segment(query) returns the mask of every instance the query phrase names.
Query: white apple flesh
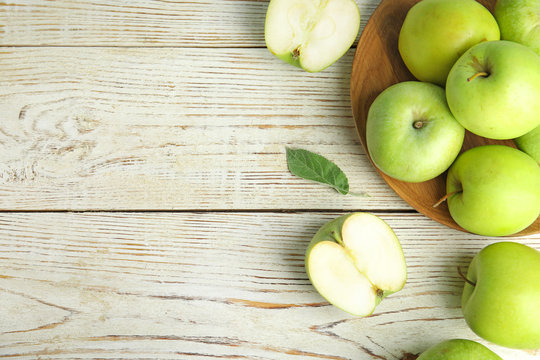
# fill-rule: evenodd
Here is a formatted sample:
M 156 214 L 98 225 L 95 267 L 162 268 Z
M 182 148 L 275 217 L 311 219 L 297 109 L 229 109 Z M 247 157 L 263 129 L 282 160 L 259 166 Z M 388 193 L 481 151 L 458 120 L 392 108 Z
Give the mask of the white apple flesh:
M 309 72 L 318 72 L 328 67 L 344 55 L 354 42 L 359 31 L 360 23 L 360 12 L 354 0 L 271 0 L 267 10 L 265 26 L 265 39 L 268 49 L 279 58 L 287 62 L 304 69 Z
M 335 306 L 347 312 L 357 316 L 366 316 L 370 315 L 383 298 L 402 289 L 406 281 L 406 265 L 400 242 L 391 228 L 381 219 L 374 215 L 367 213 L 351 213 L 333 220 L 324 225 L 315 235 L 306 252 L 306 270 L 311 282 L 320 295 Z

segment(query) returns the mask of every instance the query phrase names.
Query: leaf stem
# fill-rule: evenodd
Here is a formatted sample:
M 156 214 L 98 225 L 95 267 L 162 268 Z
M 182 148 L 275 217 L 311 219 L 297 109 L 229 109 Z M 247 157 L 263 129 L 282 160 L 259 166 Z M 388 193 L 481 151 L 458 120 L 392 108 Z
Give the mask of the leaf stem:
M 353 196 L 362 197 L 370 197 L 370 195 L 366 192 L 352 192 L 350 190 L 348 194 Z

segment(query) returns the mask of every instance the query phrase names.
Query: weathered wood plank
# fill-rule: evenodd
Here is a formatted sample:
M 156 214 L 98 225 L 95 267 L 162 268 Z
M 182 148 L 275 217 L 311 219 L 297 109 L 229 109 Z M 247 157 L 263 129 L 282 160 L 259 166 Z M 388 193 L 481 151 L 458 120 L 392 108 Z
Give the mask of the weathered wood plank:
M 275 59 L 266 49 L 149 49 L 127 48 L 1 48 L 0 56 L 0 209 L 247 209 L 341 209 L 346 208 L 409 209 L 377 175 L 361 148 L 350 109 L 349 80 L 352 52 L 321 74 L 310 74 Z M 319 153 L 336 162 L 350 178 L 352 191 L 366 192 L 370 197 L 339 196 L 332 190 L 294 177 L 288 172 L 284 153 L 287 146 L 305 148 Z
M 264 24 L 268 0 L 231 0 L 171 1 L 137 0 L 128 2 L 111 0 L 88 1 L 62 0 L 45 2 L 38 0 L 20 0 L 9 3 L 0 2 L 0 45 L 34 46 L 39 45 L 116 46 L 173 46 L 196 47 L 264 47 Z M 375 0 L 356 0 L 362 15 L 362 29 L 379 1 Z
M 408 281 L 404 290 L 387 298 L 370 318 L 355 318 L 327 304 L 313 289 L 304 271 L 304 251 L 311 237 L 321 224 L 341 214 L 221 213 L 0 213 L 0 356 L 8 358 L 169 358 L 192 359 L 231 358 L 267 359 L 399 359 L 403 351 L 417 352 L 438 341 L 455 336 L 479 340 L 467 327 L 460 311 L 460 295 L 463 283 L 456 270 L 457 265 L 465 267 L 477 251 L 498 239 L 488 239 L 450 230 L 420 215 L 382 214 L 401 240 L 408 264 Z M 506 359 L 531 360 L 540 354 L 501 348 L 485 343 Z M 540 236 L 509 240 L 526 243 L 540 250 Z

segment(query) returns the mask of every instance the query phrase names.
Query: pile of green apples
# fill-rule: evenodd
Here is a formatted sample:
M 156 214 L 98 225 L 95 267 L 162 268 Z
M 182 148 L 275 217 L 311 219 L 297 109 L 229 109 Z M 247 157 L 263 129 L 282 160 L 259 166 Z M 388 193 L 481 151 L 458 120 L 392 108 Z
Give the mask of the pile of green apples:
M 408 13 L 401 29 L 398 48 L 404 62 L 417 81 L 407 81 L 390 86 L 375 99 L 368 114 L 366 137 L 368 150 L 375 165 L 385 173 L 402 181 L 417 182 L 427 181 L 447 172 L 447 200 L 451 215 L 460 226 L 473 233 L 489 236 L 514 235 L 538 219 L 540 209 L 540 0 L 498 0 L 493 14 L 475 0 L 420 0 Z M 307 274 L 315 289 L 333 305 L 355 316 L 370 316 L 385 297 L 401 290 L 407 281 L 407 266 L 400 242 L 390 226 L 374 214 L 357 212 L 343 215 L 323 225 L 315 235 L 307 248 L 305 262 Z M 497 345 L 518 349 L 540 349 L 540 251 L 517 242 L 503 241 L 486 246 L 476 254 L 463 278 L 462 310 L 467 324 L 480 337 Z M 280 59 L 311 72 L 321 71 L 339 59 L 352 45 L 360 28 L 360 14 L 354 0 L 270 0 L 264 29 L 268 49 Z M 430 360 L 502 360 L 499 356 L 480 343 L 464 339 L 449 339 L 407 359 Z M 462 151 L 466 131 L 490 139 L 514 139 L 518 149 L 504 145 L 485 145 Z
M 390 86 L 377 96 L 369 109 L 366 126 L 366 139 L 368 151 L 374 164 L 385 174 L 404 182 L 420 182 L 427 181 L 446 173 L 446 195 L 442 199 L 447 201 L 450 214 L 457 224 L 469 232 L 487 236 L 504 236 L 516 234 L 534 223 L 540 214 L 540 86 L 540 0 L 497 0 L 494 14 L 475 0 L 421 0 L 408 11 L 399 33 L 398 50 L 405 65 L 417 80 L 403 82 Z M 464 151 L 463 145 L 466 131 L 482 138 L 498 140 L 515 140 L 517 148 L 501 144 L 477 146 Z

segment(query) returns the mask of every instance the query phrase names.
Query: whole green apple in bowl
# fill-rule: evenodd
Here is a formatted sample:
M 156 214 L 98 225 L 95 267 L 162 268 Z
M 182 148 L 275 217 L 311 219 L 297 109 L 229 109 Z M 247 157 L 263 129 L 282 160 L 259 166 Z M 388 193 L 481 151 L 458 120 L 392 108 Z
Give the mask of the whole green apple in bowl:
M 392 85 L 379 94 L 370 107 L 367 118 L 366 129 L 366 139 L 368 151 L 372 161 L 381 171 L 394 178 L 408 182 L 423 182 L 434 178 L 446 171 L 455 159 L 461 149 L 464 139 L 465 129 L 459 124 L 451 113 L 446 102 L 444 90 L 440 87 L 430 83 L 414 81 L 407 81 Z
M 459 58 L 450 71 L 446 85 L 446 92 L 448 104 L 455 118 L 469 131 L 479 136 L 498 140 L 518 138 L 540 125 L 540 67 L 540 57 L 532 49 L 514 42 L 501 40 L 480 43 L 472 47 Z
M 535 160 L 540 164 L 540 126 L 537 126 L 536 128 L 522 136 L 514 140 L 518 148 L 531 156 Z
M 429 348 L 422 353 L 418 357 L 414 356 L 407 356 L 402 360 L 410 360 L 414 359 L 419 360 L 502 360 L 502 358 L 485 346 L 475 341 L 463 339 L 451 339 L 439 343 Z
M 306 251 L 305 264 L 307 273 L 311 282 L 320 295 L 333 305 L 351 314 L 358 316 L 366 316 L 370 315 L 383 298 L 402 289 L 406 281 L 407 273 L 405 260 L 400 242 L 391 228 L 380 218 L 372 214 L 358 212 L 344 215 L 330 221 L 321 227 L 314 236 Z
M 495 17 L 499 25 L 502 39 L 518 42 L 531 48 L 540 56 L 540 0 L 497 0 L 494 12 Z
M 479 336 L 495 344 L 510 348 L 525 349 L 540 349 L 540 252 L 533 248 L 519 243 L 506 241 L 489 245 L 478 252 L 469 265 L 462 297 L 462 310 L 466 321 L 470 328 Z
M 485 145 L 472 148 L 460 154 L 448 171 L 446 188 L 448 206 L 450 214 L 457 224 L 472 233 L 488 236 L 505 236 L 514 234 L 526 228 L 536 220 L 540 213 L 540 167 L 531 157 L 519 150 L 505 145 Z
M 267 9 L 265 25 L 265 39 L 268 50 L 281 59 L 289 63 L 302 68 L 309 72 L 316 72 L 321 71 L 331 65 L 345 54 L 355 40 L 360 28 L 360 12 L 354 0 L 271 0 Z
M 447 76 L 451 68 L 460 55 L 474 45 L 483 41 L 500 40 L 500 32 L 497 22 L 489 10 L 475 0 L 422 0 L 414 5 L 407 14 L 399 34 L 398 49 L 405 64 L 412 74 L 420 81 L 432 82 L 442 86 L 446 83 Z

